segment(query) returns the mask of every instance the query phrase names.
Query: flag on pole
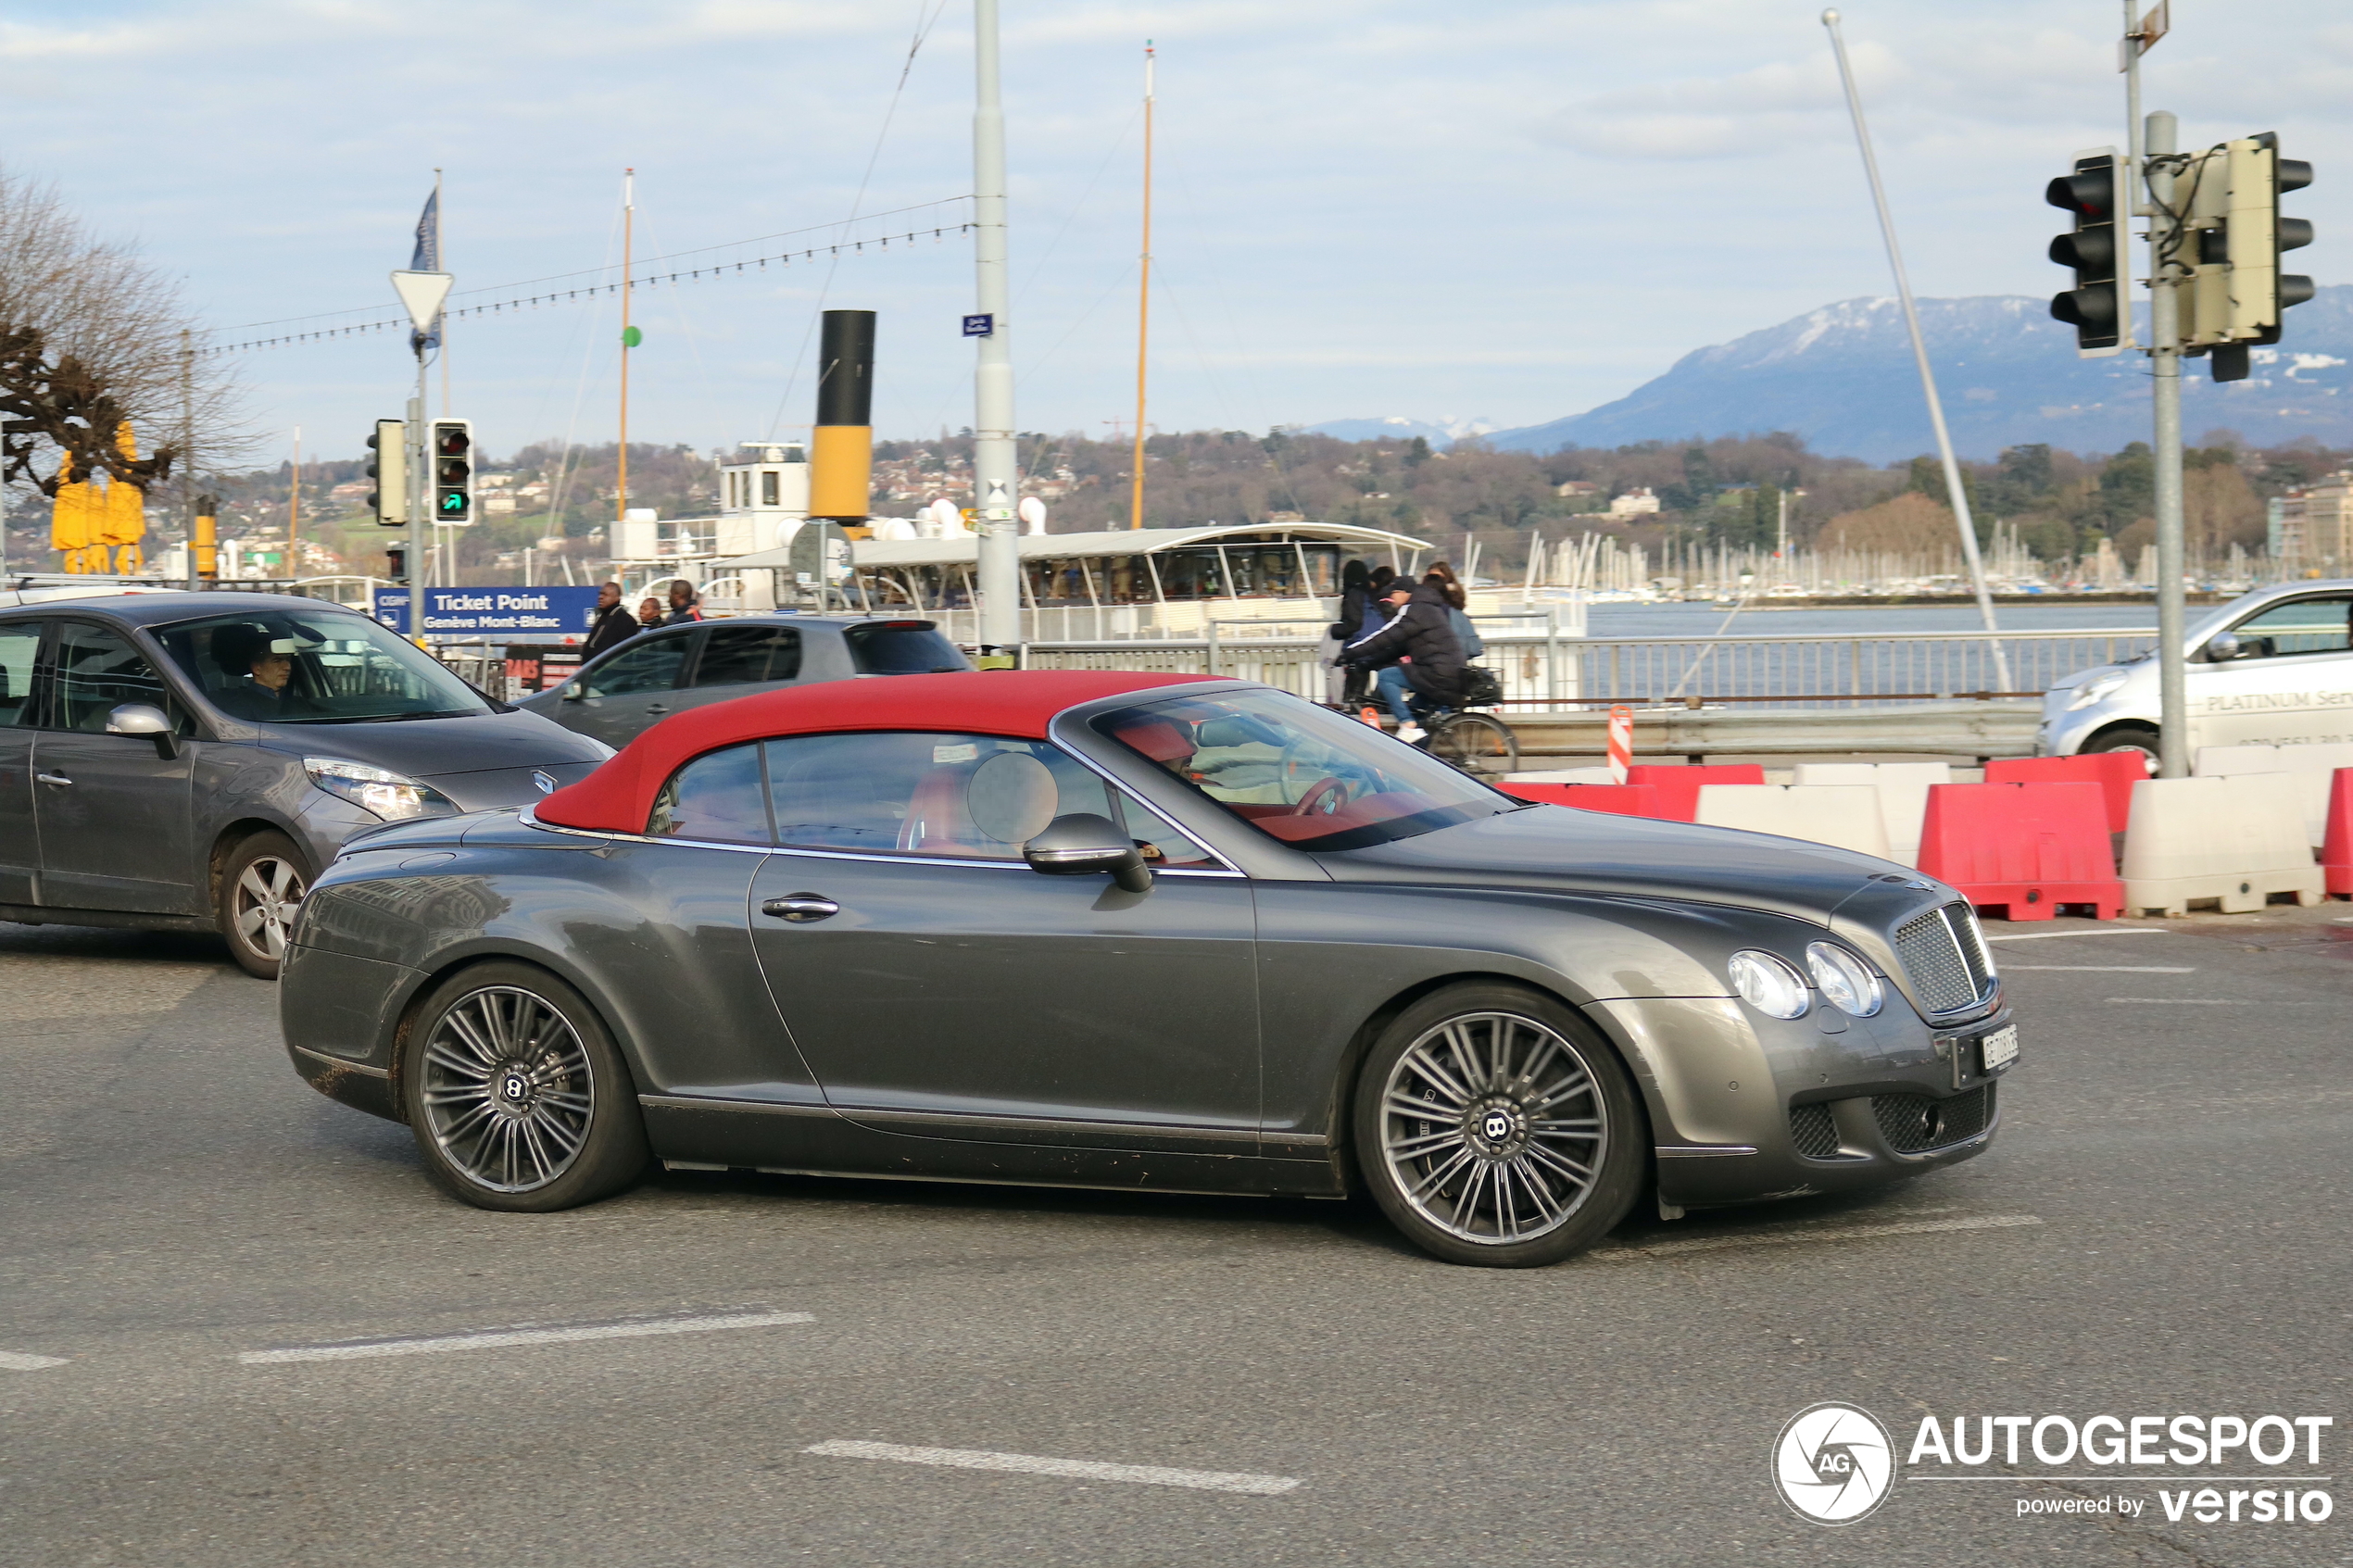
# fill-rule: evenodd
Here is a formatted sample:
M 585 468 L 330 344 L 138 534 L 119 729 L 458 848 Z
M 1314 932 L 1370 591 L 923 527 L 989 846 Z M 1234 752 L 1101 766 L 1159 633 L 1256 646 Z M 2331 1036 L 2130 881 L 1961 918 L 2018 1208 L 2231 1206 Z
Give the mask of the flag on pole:
M 441 270 L 438 201 L 439 191 L 437 187 L 424 206 L 415 230 L 415 239 L 409 270 L 437 272 Z M 422 331 L 412 331 L 412 353 L 422 353 L 424 349 L 440 347 L 443 314 L 436 312 L 430 326 Z

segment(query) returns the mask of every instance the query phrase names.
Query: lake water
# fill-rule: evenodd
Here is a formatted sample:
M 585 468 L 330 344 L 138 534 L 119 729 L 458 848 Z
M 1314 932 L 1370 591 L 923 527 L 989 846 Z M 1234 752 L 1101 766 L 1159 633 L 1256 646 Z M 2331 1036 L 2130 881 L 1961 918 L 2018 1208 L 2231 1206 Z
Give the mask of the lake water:
M 1974 605 L 1766 608 L 1753 605 L 1736 613 L 1726 626 L 1727 608 L 1700 604 L 1603 604 L 1589 608 L 1589 635 L 1595 637 L 1707 636 L 1719 630 L 1732 638 L 1824 633 L 1900 634 L 1905 633 L 1971 631 L 1982 627 L 1980 613 Z M 2024 632 L 2153 628 L 2158 621 L 2155 604 L 2047 604 L 1996 602 L 1995 614 L 2000 630 Z M 2209 607 L 2192 605 L 2188 612 L 2193 622 L 2209 611 Z

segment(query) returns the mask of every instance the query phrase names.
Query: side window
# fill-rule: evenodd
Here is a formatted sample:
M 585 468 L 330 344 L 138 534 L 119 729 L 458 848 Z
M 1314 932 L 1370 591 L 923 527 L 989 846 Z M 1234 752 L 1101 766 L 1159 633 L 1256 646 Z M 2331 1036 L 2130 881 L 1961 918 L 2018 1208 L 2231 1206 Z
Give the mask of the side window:
M 2241 643 L 2242 658 L 2266 658 L 2348 651 L 2348 616 L 2353 616 L 2353 600 L 2335 597 L 2297 601 L 2266 609 L 2233 629 Z
M 1079 811 L 1112 817 L 1116 809 L 1104 781 L 1058 749 L 1041 742 L 959 734 L 891 732 L 790 737 L 764 743 L 778 842 L 787 846 L 1005 860 L 1019 859 L 1022 846 L 1057 816 Z
M 688 636 L 674 635 L 654 638 L 627 648 L 585 676 L 585 696 L 596 697 L 671 689 L 675 685 L 686 650 Z
M 740 627 L 720 627 L 710 632 L 692 683 L 698 687 L 778 682 L 797 678 L 800 664 L 800 635 L 798 629 L 762 626 Z
M 133 703 L 151 705 L 174 715 L 178 730 L 187 734 L 188 724 L 153 665 L 116 632 L 84 622 L 67 621 L 61 624 L 52 674 L 52 723 L 57 728 L 84 733 L 104 733 L 108 713 L 117 705 Z
M 1222 864 L 1188 834 L 1174 828 L 1122 791 L 1114 790 L 1126 830 L 1142 848 L 1147 864 L 1156 869 L 1223 869 Z
M 31 726 L 38 717 L 31 708 L 30 701 L 42 627 L 39 621 L 20 621 L 0 628 L 0 727 Z
M 751 743 L 704 755 L 682 767 L 659 792 L 646 829 L 648 835 L 731 843 L 765 844 L 773 841 L 761 774 L 760 743 Z

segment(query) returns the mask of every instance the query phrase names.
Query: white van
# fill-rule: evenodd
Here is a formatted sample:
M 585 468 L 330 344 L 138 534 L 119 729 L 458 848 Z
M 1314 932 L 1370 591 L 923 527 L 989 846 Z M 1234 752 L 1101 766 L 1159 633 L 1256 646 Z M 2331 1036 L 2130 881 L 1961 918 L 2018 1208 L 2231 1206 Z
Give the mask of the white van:
M 2285 583 L 2246 594 L 2195 623 L 2186 641 L 2186 693 L 2190 754 L 2206 746 L 2353 742 L 2353 581 Z M 2159 720 L 2159 671 L 2154 651 L 2070 675 L 2045 693 L 2037 754 L 2064 755 L 2133 749 L 2157 756 Z

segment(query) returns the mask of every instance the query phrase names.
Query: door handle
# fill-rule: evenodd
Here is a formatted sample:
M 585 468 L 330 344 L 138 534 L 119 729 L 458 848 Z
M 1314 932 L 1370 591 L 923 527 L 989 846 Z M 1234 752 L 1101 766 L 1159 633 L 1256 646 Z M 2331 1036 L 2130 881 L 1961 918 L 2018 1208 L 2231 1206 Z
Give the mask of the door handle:
M 649 713 L 656 714 L 662 714 L 671 711 L 669 705 L 658 704 L 649 704 L 645 710 Z
M 825 919 L 839 912 L 839 904 L 826 897 L 813 893 L 798 893 L 762 902 L 761 913 L 794 923 L 808 923 Z
M 73 782 L 70 778 L 52 773 L 36 773 L 36 780 L 44 784 L 54 786 L 70 786 Z

